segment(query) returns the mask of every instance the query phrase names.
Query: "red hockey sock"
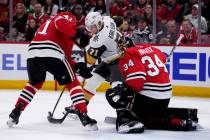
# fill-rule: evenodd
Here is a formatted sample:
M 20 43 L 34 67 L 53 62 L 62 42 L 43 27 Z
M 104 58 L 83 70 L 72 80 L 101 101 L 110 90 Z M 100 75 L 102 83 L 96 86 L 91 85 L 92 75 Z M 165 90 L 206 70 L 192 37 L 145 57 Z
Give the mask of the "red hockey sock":
M 38 84 L 34 86 L 30 85 L 32 84 L 27 83 L 21 92 L 21 94 L 20 94 L 15 106 L 17 106 L 20 104 L 18 103 L 22 103 L 24 104 L 21 108 L 22 112 L 26 107 L 32 100 L 37 91 L 42 87 L 43 83 L 43 82 Z
M 78 80 L 77 79 L 75 80 L 71 83 L 67 84 L 66 86 L 70 93 L 71 101 L 72 99 L 73 104 L 75 107 L 76 108 L 80 110 L 80 112 L 87 112 L 87 107 L 86 102 L 84 96 L 84 92 Z

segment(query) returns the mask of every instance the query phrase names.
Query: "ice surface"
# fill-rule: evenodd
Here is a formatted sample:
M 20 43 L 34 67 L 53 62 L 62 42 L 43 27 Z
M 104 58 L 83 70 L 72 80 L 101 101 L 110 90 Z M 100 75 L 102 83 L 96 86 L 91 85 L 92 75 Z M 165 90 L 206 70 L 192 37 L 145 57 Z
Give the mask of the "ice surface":
M 6 124 L 7 119 L 9 114 L 13 108 L 17 98 L 19 94 L 19 91 L 5 90 L 0 90 L 0 140 L 63 140 L 170 140 L 210 140 L 210 99 L 195 98 L 181 97 L 173 97 L 171 101 L 170 106 L 175 107 L 185 107 L 198 108 L 199 110 L 198 114 L 199 120 L 199 124 L 204 128 L 197 131 L 189 132 L 164 131 L 156 130 L 147 130 L 142 134 L 117 134 L 115 130 L 115 125 L 107 124 L 103 122 L 105 116 L 115 116 L 114 110 L 109 106 L 105 100 L 104 94 L 100 94 L 96 95 L 88 107 L 90 116 L 98 120 L 99 131 L 95 132 L 90 132 L 85 129 L 78 120 L 71 120 L 68 118 L 61 124 L 50 124 L 47 120 L 47 113 L 52 110 L 57 99 L 59 95 L 58 92 L 41 91 L 35 96 L 33 101 L 23 113 L 21 117 L 18 125 L 13 128 L 8 128 Z M 71 104 L 69 95 L 66 92 L 63 96 L 55 113 L 55 117 L 60 117 L 64 107 Z

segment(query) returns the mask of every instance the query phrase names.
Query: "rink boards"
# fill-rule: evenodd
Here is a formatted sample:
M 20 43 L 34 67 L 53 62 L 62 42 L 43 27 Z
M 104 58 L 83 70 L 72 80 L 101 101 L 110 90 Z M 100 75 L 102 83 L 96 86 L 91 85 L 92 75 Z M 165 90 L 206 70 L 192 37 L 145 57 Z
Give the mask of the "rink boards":
M 168 63 L 167 64 L 167 68 L 170 73 L 173 85 L 173 94 L 181 96 L 193 96 L 206 97 L 210 97 L 210 46 L 203 47 L 191 46 L 178 46 L 175 50 Z M 0 89 L 21 89 L 27 81 L 28 78 L 26 70 L 26 64 L 27 52 L 28 44 L 24 43 L 20 44 L 10 43 L 0 43 Z M 47 81 L 42 89 L 49 89 L 53 90 L 55 87 L 54 77 L 48 74 L 46 80 Z M 173 46 L 156 46 L 168 55 Z M 73 56 L 75 59 L 80 60 L 82 56 L 82 52 L 77 49 L 74 50 Z M 96 90 L 103 92 L 110 87 L 108 83 L 102 83 L 100 87 Z

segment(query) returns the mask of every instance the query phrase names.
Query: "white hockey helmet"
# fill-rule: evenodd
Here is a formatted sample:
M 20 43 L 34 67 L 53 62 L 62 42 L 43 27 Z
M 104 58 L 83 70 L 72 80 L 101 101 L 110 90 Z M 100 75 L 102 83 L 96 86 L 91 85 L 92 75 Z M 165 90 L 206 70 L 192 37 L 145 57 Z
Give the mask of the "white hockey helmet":
M 90 31 L 92 30 L 90 29 L 94 26 L 96 26 L 98 30 L 101 28 L 99 23 L 102 23 L 103 22 L 103 18 L 101 14 L 98 12 L 89 12 L 86 17 L 85 20 L 85 25 L 87 30 Z

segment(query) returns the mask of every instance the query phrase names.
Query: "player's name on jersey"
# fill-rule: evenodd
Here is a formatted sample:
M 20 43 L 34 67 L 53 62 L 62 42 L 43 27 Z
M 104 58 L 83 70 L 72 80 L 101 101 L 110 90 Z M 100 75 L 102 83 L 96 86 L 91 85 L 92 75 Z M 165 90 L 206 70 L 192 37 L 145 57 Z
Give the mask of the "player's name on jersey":
M 149 47 L 145 49 L 139 49 L 138 52 L 142 55 L 153 52 L 153 51 L 151 47 Z

